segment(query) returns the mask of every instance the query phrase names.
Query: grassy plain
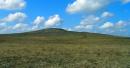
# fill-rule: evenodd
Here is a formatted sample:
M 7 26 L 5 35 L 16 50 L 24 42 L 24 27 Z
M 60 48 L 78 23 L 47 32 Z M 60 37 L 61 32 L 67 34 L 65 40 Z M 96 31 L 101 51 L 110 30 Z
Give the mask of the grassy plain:
M 107 35 L 93 33 L 77 32 L 70 32 L 60 29 L 45 29 L 47 30 L 43 30 L 32 32 L 23 33 L 19 34 L 1 35 L 0 36 L 0 68 L 130 68 L 130 38 L 124 37 L 119 37 Z

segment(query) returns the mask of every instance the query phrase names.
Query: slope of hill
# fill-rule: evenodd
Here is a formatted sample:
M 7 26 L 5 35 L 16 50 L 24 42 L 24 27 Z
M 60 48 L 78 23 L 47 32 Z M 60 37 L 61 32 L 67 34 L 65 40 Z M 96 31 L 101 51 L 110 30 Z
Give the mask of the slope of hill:
M 0 35 L 0 68 L 129 68 L 130 66 L 129 62 L 130 60 L 130 38 L 125 37 L 121 37 L 108 35 L 92 33 L 82 32 L 77 32 L 67 31 L 63 29 L 51 28 L 47 29 L 30 32 L 13 34 Z
M 91 33 L 83 32 L 79 32 L 67 31 L 63 29 L 54 28 L 50 28 L 48 29 L 47 29 L 35 31 L 23 33 L 11 34 L 4 35 L 0 35 L 1 39 L 0 37 L 0 42 L 3 43 L 7 42 L 8 44 L 8 42 L 13 43 L 26 43 L 31 44 L 29 43 L 34 43 L 38 44 L 39 43 L 43 44 L 44 43 L 49 43 L 47 44 L 52 43 L 65 44 L 69 43 L 67 44 L 76 44 L 81 43 L 81 44 L 85 43 L 89 44 L 87 43 L 94 44 L 92 43 L 96 44 L 94 43 L 102 44 L 99 42 L 103 42 L 104 44 L 108 43 L 113 44 L 111 43 L 115 44 L 119 42 L 123 44 L 126 42 L 127 43 L 129 43 L 129 40 L 130 38 L 122 37 L 107 35 L 103 34 Z M 123 41 L 125 42 L 122 42 Z

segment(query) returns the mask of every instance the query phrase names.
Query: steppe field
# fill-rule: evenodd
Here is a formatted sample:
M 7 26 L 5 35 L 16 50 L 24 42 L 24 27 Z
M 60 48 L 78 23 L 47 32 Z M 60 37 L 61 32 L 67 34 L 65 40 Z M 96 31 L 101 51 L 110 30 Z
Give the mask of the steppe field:
M 92 33 L 82 32 L 74 32 L 68 31 L 61 29 L 44 29 L 46 30 L 42 30 L 31 32 L 22 33 L 14 34 L 6 34 L 0 35 L 0 68 L 130 68 L 130 38 L 126 37 L 121 37 L 108 35 Z

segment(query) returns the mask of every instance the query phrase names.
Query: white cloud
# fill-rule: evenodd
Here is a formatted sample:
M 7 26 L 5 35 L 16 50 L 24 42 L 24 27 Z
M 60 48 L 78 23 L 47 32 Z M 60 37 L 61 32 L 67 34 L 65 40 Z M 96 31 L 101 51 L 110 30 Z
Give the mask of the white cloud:
M 68 10 L 66 11 L 70 13 L 83 12 L 92 12 L 97 10 L 103 7 L 108 4 L 109 1 L 103 0 L 77 0 L 71 4 L 69 4 L 66 10 Z
M 78 29 L 93 29 L 94 25 L 100 22 L 100 18 L 93 15 L 89 15 L 91 16 L 88 16 L 82 20 L 81 21 L 79 25 L 74 28 Z
M 0 9 L 9 10 L 21 9 L 25 7 L 26 3 L 24 0 L 0 0 Z
M 41 16 L 37 16 L 33 23 L 35 25 L 43 24 L 45 22 L 45 18 Z
M 121 1 L 125 4 L 130 2 L 130 0 L 123 0 Z
M 7 24 L 5 23 L 0 23 L 0 30 L 2 30 L 6 28 Z
M 108 29 L 114 27 L 114 24 L 110 22 L 107 22 L 105 23 L 99 28 L 104 29 Z
M 128 24 L 124 21 L 121 20 L 119 21 L 115 24 L 116 28 L 121 28 L 127 25 Z
M 25 14 L 21 12 L 17 12 L 15 13 L 11 14 L 13 13 L 10 14 L 6 17 L 2 19 L 0 19 L 0 23 L 4 23 L 13 22 L 20 22 L 25 21 L 23 20 L 27 17 L 26 14 Z
M 8 24 L 6 23 L 2 24 L 4 25 L 1 25 L 0 24 L 1 29 L 0 32 L 2 32 L 2 34 L 7 33 L 16 33 L 23 32 L 30 31 L 29 28 L 30 28 L 28 24 L 21 23 L 17 23 L 13 25 L 7 25 Z M 6 24 L 5 26 L 4 24 Z M 2 28 L 2 26 L 3 26 L 3 27 Z
M 27 17 L 27 15 L 21 12 L 15 12 L 17 13 L 12 13 L 2 19 L 0 19 L 0 26 L 2 27 L 1 30 L 2 30 L 7 33 L 9 33 L 6 31 L 10 31 L 8 32 L 12 31 L 13 33 L 13 30 L 18 30 L 15 32 L 20 32 L 26 30 L 24 31 L 29 31 L 27 30 L 28 26 L 27 28 L 28 24 L 25 24 L 26 21 L 25 20 Z
M 101 16 L 102 18 L 106 18 L 114 16 L 115 15 L 109 12 L 103 12 Z
M 39 26 L 37 25 L 33 25 L 31 28 L 31 30 L 39 30 Z
M 6 26 L 6 23 L 0 23 L 0 26 Z
M 91 25 L 99 22 L 100 20 L 100 18 L 93 15 L 90 15 L 88 16 L 82 20 L 81 20 L 80 24 L 83 25 Z
M 36 30 L 44 28 L 49 28 L 54 27 L 60 24 L 61 23 L 61 19 L 59 15 L 55 14 L 57 15 L 50 16 L 48 20 L 45 20 L 45 18 L 41 16 L 35 17 L 37 18 L 33 21 L 33 25 L 31 29 L 34 30 Z
M 20 30 L 27 29 L 28 25 L 23 23 L 19 23 L 15 24 L 12 28 L 14 30 Z
M 61 19 L 59 15 L 55 14 L 57 15 L 51 16 L 50 16 L 48 20 L 44 23 L 44 27 L 47 28 L 53 27 L 56 26 L 61 23 Z
M 70 28 L 73 30 L 93 32 L 103 32 L 101 33 L 106 32 L 107 34 L 107 31 L 111 33 L 123 31 L 123 30 L 127 28 L 125 26 L 127 25 L 128 28 L 127 22 L 121 20 L 117 22 L 109 22 L 107 21 L 111 21 L 112 17 L 113 19 L 114 14 L 110 12 L 106 11 L 104 12 L 100 15 L 98 15 L 98 13 L 94 13 L 96 14 L 94 15 L 89 15 L 92 13 L 97 11 L 101 9 L 101 11 L 98 12 L 100 13 L 101 12 L 102 12 L 102 8 L 106 8 L 104 7 L 111 4 L 109 3 L 113 4 L 118 2 L 122 3 L 123 1 L 126 5 L 126 3 L 130 3 L 130 0 L 106 0 L 108 1 L 104 0 L 74 0 L 74 2 L 69 4 L 68 5 L 66 9 L 67 12 L 72 13 L 79 13 L 81 12 L 88 13 L 86 14 L 90 16 L 88 16 L 81 20 L 82 21 L 78 24 L 80 25 L 74 26 L 76 27 Z M 94 16 L 97 15 L 99 16 Z
M 99 27 L 101 32 L 101 33 L 110 34 L 119 35 L 124 32 L 125 32 L 129 31 L 125 28 L 128 27 L 129 29 L 129 25 L 128 22 L 122 20 L 118 20 L 120 21 L 114 23 L 108 22 L 107 24 L 107 22 L 102 25 Z
M 121 29 L 125 27 L 127 24 L 127 22 L 121 20 L 119 21 L 118 22 L 114 24 L 110 22 L 107 22 L 105 23 L 101 26 L 99 27 L 103 29 L 108 29 L 113 28 L 113 30 L 117 29 Z
M 129 23 L 122 20 L 118 20 L 120 21 L 114 23 L 112 22 L 108 22 L 109 20 L 108 19 L 112 17 L 114 14 L 113 14 L 109 12 L 103 12 L 100 16 L 96 17 L 98 16 L 90 15 L 86 17 L 82 20 L 81 20 L 80 24 L 74 27 L 74 30 L 82 31 L 86 31 L 95 32 L 96 29 L 96 32 L 100 31 L 98 32 L 102 31 L 107 32 L 107 31 L 112 32 L 116 32 L 120 30 L 124 30 L 125 26 L 129 26 L 127 24 Z
M 84 25 L 86 26 L 82 25 L 79 25 L 74 28 L 77 30 L 88 30 L 93 29 L 93 25 Z
M 1 19 L 0 20 L 0 29 L 6 31 L 10 31 L 17 30 L 14 32 L 21 32 L 22 31 L 23 32 L 32 30 L 36 30 L 45 28 L 49 28 L 54 27 L 61 23 L 61 19 L 59 15 L 55 14 L 57 15 L 50 16 L 48 20 L 44 20 L 46 19 L 42 16 L 37 16 L 35 20 L 34 18 L 34 21 L 30 23 L 26 23 L 27 21 L 26 22 L 27 16 L 27 15 L 21 12 L 15 12 L 17 13 L 12 13 Z

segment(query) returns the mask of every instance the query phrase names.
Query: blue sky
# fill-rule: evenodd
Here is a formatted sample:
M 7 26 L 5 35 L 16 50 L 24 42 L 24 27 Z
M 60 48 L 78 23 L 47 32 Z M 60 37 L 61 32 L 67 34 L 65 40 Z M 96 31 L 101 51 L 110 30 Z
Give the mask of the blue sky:
M 48 28 L 61 28 L 73 31 L 78 31 L 93 32 L 107 34 L 117 35 L 126 36 L 130 36 L 130 0 L 107 0 L 109 1 L 101 0 L 58 0 L 60 1 L 54 0 L 0 0 L 0 32 L 1 34 L 10 33 L 14 33 L 30 31 Z

